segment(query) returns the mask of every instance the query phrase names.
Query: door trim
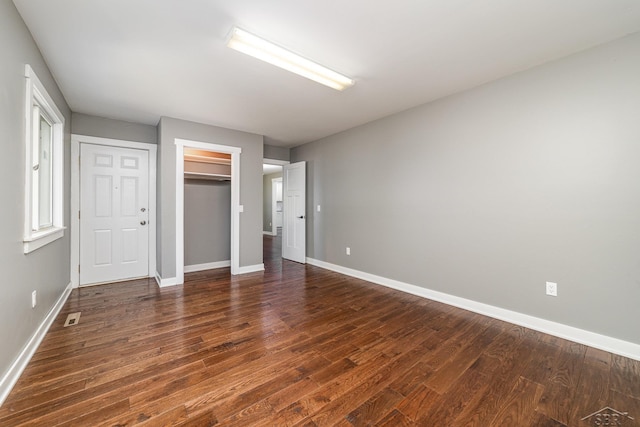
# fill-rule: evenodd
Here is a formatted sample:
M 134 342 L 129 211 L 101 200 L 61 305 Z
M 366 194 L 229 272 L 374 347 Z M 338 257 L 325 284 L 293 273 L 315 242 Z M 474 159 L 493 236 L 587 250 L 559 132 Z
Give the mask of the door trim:
M 71 250 L 70 277 L 73 289 L 79 287 L 80 280 L 79 276 L 80 222 L 78 215 L 80 207 L 80 144 L 84 143 L 114 147 L 137 149 L 148 151 L 149 155 L 149 225 L 153 224 L 149 229 L 148 268 L 148 277 L 155 277 L 156 265 L 156 230 L 157 226 L 156 217 L 156 173 L 157 145 L 148 143 L 138 142 L 72 134 L 71 139 L 71 192 L 70 233 Z
M 176 270 L 175 285 L 184 284 L 184 147 L 223 153 L 231 154 L 231 261 L 231 275 L 243 274 L 239 264 L 240 245 L 239 241 L 240 219 L 239 215 L 243 208 L 240 204 L 240 158 L 242 148 L 197 141 L 175 138 L 176 152 L 176 198 L 175 202 L 176 208 L 176 240 L 175 244 L 176 256 Z

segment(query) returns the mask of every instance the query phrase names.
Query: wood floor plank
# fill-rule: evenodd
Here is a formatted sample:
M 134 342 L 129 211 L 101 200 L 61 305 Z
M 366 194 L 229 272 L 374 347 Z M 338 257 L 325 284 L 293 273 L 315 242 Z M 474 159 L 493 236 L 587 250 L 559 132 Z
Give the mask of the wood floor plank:
M 576 404 L 572 405 L 573 409 L 570 418 L 576 425 L 580 422 L 582 418 L 608 405 L 610 394 L 610 368 L 611 354 L 603 351 L 590 348 L 586 351 L 584 367 L 582 371 L 581 376 L 576 388 L 580 391 L 580 399 L 576 399 Z
M 628 396 L 637 398 L 640 394 L 640 381 L 637 380 L 640 375 L 640 361 L 634 360 L 617 355 L 612 355 L 611 376 L 611 388 L 615 391 L 624 394 Z
M 265 272 L 231 277 L 229 268 L 186 274 L 184 286 L 161 288 L 150 278 L 74 290 L 23 374 L 0 409 L 0 426 L 211 426 L 337 426 L 370 425 L 391 426 L 418 425 L 484 426 L 491 425 L 555 426 L 584 425 L 581 418 L 608 405 L 640 421 L 640 362 L 635 361 L 463 310 L 312 266 L 280 259 L 280 238 L 264 237 Z M 62 327 L 67 313 L 82 311 L 80 324 L 68 328 Z
M 417 363 L 403 374 L 399 375 L 390 383 L 389 387 L 406 397 L 414 391 L 415 389 L 424 384 L 424 381 L 432 375 L 433 370 L 423 361 Z
M 539 384 L 531 382 L 525 378 L 521 377 L 513 389 L 510 397 L 498 412 L 493 420 L 490 424 L 492 426 L 524 426 L 529 425 L 536 416 L 535 409 L 543 391 L 543 387 Z
M 623 413 L 625 415 L 619 415 L 620 424 L 624 426 L 635 425 L 640 425 L 640 399 L 632 397 L 625 393 L 622 393 L 612 390 L 609 397 L 608 402 L 609 406 L 619 412 Z
M 393 410 L 395 406 L 403 397 L 401 394 L 389 388 L 385 388 L 380 392 L 373 396 L 357 408 L 346 415 L 345 420 L 355 426 L 364 426 L 371 425 L 382 419 L 385 415 Z
M 577 417 L 579 402 L 589 398 L 584 395 L 588 392 L 578 389 L 584 367 L 584 354 L 586 350 L 584 346 L 566 341 L 562 347 L 566 350 L 561 352 L 555 363 L 551 365 L 548 379 L 543 383 L 543 393 L 537 405 L 538 411 L 555 420 L 568 425 L 574 425 L 581 421 Z M 577 398 L 577 393 L 580 393 L 580 399 Z
M 421 418 L 434 409 L 436 402 L 441 401 L 441 395 L 423 384 L 420 384 L 403 399 L 399 402 L 396 408 L 398 410 L 409 420 L 413 422 Z
M 520 373 L 524 370 L 533 356 L 530 350 L 536 341 L 526 337 L 517 336 L 510 331 L 505 331 L 489 346 L 470 368 L 483 374 L 487 379 L 487 393 L 477 394 L 466 406 L 457 418 L 458 424 L 466 426 L 487 426 L 498 411 L 507 401 L 520 377 Z
M 445 393 L 457 380 L 460 376 L 464 374 L 467 370 L 477 359 L 488 345 L 497 337 L 501 330 L 496 327 L 489 327 L 468 342 L 454 355 L 443 365 L 436 370 L 425 382 L 428 386 L 441 394 Z
M 375 424 L 376 427 L 406 427 L 414 425 L 407 417 L 398 410 L 394 409 L 394 410 L 385 416 L 385 417 Z
M 136 425 L 140 427 L 146 427 L 164 425 L 176 425 L 188 420 L 186 409 L 181 405 L 179 405 L 170 409 L 156 417 L 153 418 L 139 415 L 137 419 L 133 419 L 125 421 L 121 418 L 120 418 L 118 423 L 110 423 L 114 427 L 123 427 L 131 425 Z M 107 421 L 106 425 L 110 425 Z
M 219 425 L 219 421 L 213 413 L 209 411 L 206 411 L 195 416 L 179 422 L 174 424 L 177 427 L 210 427 L 214 426 Z M 150 421 L 150 425 L 162 425 L 160 424 L 156 424 Z
M 419 343 L 405 353 L 391 360 L 372 372 L 369 370 L 363 381 L 356 381 L 351 384 L 356 386 L 348 390 L 343 389 L 341 394 L 334 398 L 327 404 L 323 406 L 312 415 L 312 419 L 317 426 L 327 425 L 331 425 L 336 422 L 350 412 L 348 408 L 357 408 L 369 399 L 389 385 L 393 378 L 393 374 L 397 372 L 404 372 L 412 367 L 421 351 Z
M 423 416 L 419 417 L 415 422 L 419 425 L 431 426 L 440 425 L 454 425 L 456 419 L 462 413 L 469 402 L 473 401 L 475 396 L 484 394 L 488 387 L 485 375 L 470 369 L 464 373 L 448 391 L 437 399 L 428 409 Z
M 110 404 L 108 403 L 100 407 L 96 410 L 86 413 L 70 421 L 64 421 L 63 425 L 70 427 L 82 427 L 102 424 L 114 416 L 126 413 L 131 408 L 127 399 L 123 399 Z M 46 425 L 54 424 L 49 421 L 39 421 Z M 63 420 L 66 418 L 63 414 Z
M 566 425 L 547 417 L 544 415 L 536 412 L 533 417 L 530 424 L 531 427 L 567 427 Z
M 290 408 L 292 404 L 292 399 L 297 400 L 299 396 L 303 396 L 311 393 L 319 388 L 319 385 L 314 381 L 307 377 L 306 377 L 301 380 L 293 383 L 278 391 L 272 394 L 266 399 L 274 410 L 274 411 L 278 412 L 286 408 Z M 294 405 L 297 402 L 293 402 Z

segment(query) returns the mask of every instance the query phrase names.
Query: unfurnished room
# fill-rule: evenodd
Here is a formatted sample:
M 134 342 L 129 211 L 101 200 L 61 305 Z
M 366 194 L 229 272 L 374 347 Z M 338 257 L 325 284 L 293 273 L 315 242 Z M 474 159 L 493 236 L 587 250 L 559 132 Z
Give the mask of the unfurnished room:
M 640 2 L 636 0 L 353 0 L 343 1 L 245 0 L 0 0 L 0 97 L 1 179 L 0 264 L 5 277 L 0 283 L 0 426 L 640 426 Z

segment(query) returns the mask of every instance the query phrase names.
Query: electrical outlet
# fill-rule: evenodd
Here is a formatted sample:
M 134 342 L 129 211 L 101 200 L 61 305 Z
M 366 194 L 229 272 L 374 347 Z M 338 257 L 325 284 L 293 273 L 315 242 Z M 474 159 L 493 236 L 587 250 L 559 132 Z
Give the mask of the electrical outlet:
M 550 296 L 557 296 L 557 283 L 551 282 L 546 282 L 546 294 Z
M 34 290 L 31 295 L 31 302 L 32 308 L 35 308 L 37 304 L 37 292 L 38 291 Z
M 350 255 L 351 254 L 350 247 L 346 247 L 346 255 Z

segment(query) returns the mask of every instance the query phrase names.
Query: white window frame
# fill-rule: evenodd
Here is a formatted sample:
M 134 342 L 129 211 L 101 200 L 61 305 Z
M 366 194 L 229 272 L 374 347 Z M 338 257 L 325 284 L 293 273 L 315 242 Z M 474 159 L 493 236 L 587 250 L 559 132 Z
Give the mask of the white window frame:
M 29 253 L 64 236 L 63 199 L 63 169 L 64 165 L 63 138 L 65 118 L 57 107 L 31 67 L 27 64 L 25 68 L 26 89 L 25 108 L 25 177 L 24 248 L 24 253 Z M 51 187 L 51 209 L 52 225 L 39 229 L 38 205 L 39 201 L 39 183 L 34 177 L 34 168 L 38 163 L 38 146 L 37 142 L 40 114 L 52 125 L 52 139 L 51 168 L 52 172 Z

